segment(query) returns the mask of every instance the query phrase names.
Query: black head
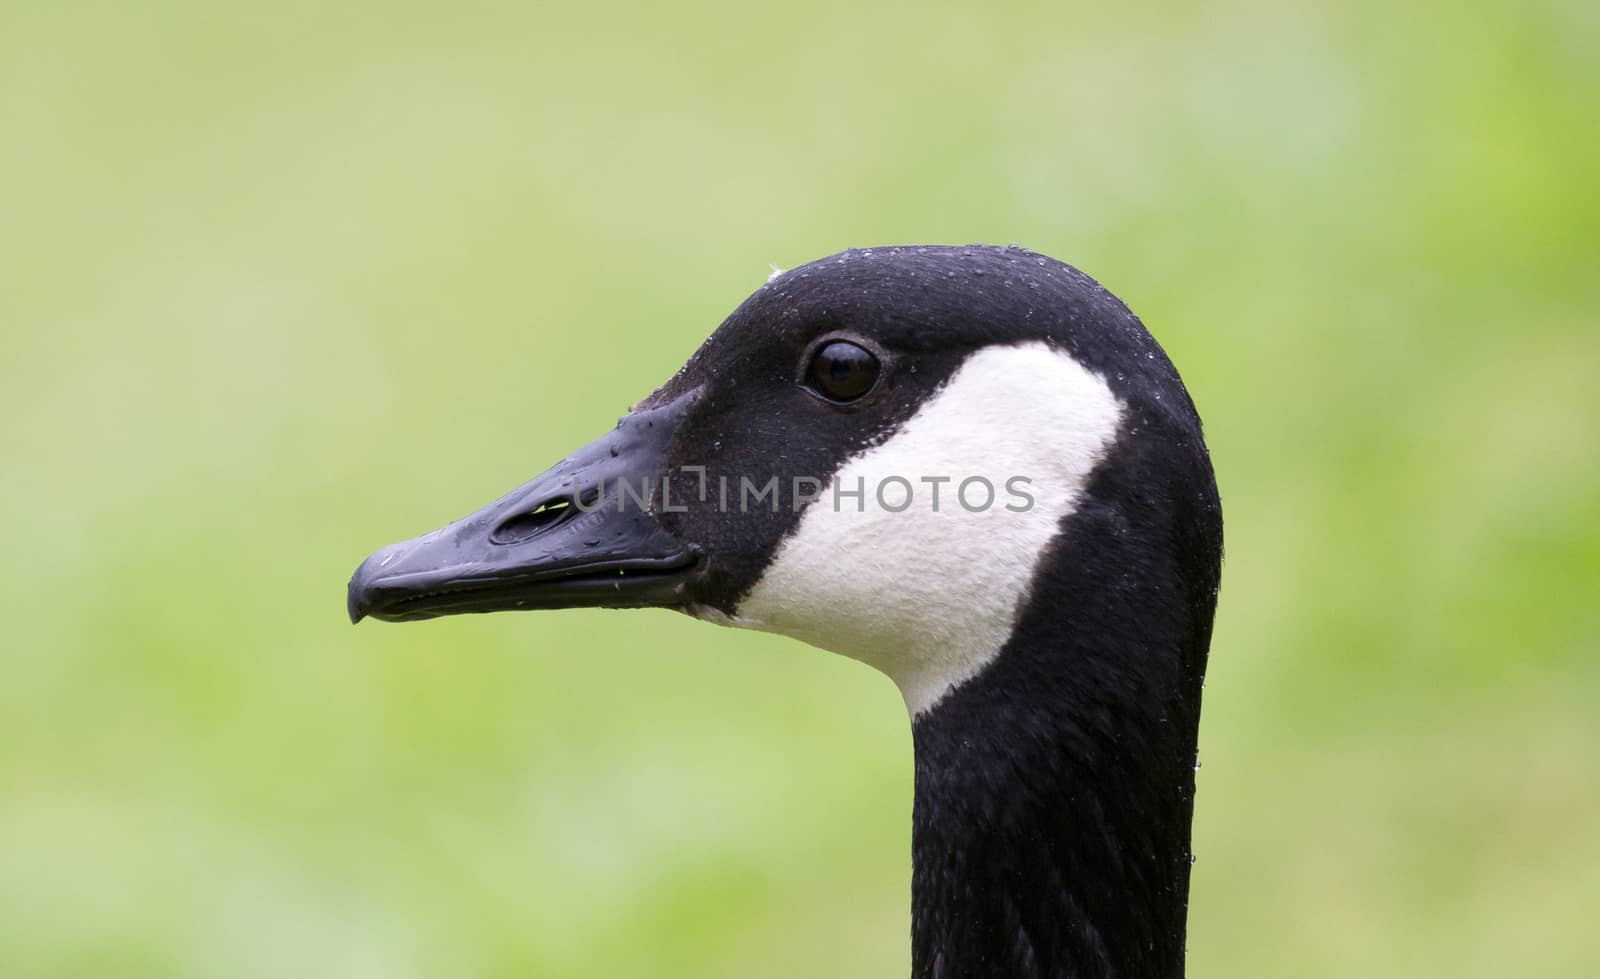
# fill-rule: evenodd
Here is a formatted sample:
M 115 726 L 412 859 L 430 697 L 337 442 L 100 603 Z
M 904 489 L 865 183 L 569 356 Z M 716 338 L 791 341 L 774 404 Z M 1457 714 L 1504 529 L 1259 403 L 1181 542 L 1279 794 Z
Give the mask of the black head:
M 1025 249 L 972 246 L 849 250 L 775 276 L 737 308 L 680 370 L 612 431 L 522 488 L 454 525 L 373 554 L 350 582 L 351 616 L 406 620 L 458 612 L 593 606 L 661 606 L 790 634 L 872 662 L 891 673 L 922 670 L 928 704 L 992 656 L 1016 620 L 1046 559 L 1073 560 L 1060 545 L 1064 519 L 1086 507 L 1110 507 L 1138 526 L 1191 527 L 1204 541 L 1196 559 L 1214 565 L 1218 542 L 1214 492 L 1197 416 L 1176 371 L 1147 331 L 1120 301 L 1079 270 Z M 900 663 L 885 643 L 933 645 L 974 632 L 982 645 L 936 663 Z M 868 476 L 860 501 L 843 475 Z M 894 512 L 909 487 L 912 504 Z M 1171 540 L 1149 545 L 1169 553 Z

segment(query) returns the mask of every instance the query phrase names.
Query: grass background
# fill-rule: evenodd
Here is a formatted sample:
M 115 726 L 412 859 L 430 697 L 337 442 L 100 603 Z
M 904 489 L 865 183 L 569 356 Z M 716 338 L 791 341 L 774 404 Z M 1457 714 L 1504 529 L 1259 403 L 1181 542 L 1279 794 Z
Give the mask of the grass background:
M 1228 518 L 1228 557 L 1206 701 L 1190 943 L 1191 976 L 1591 977 L 1600 973 L 1600 401 L 1599 15 L 1593 2 L 1092 5 L 406 4 L 64 3 L 0 7 L 0 609 L 0 972 L 24 977 L 895 976 L 908 969 L 910 738 L 896 691 L 866 667 L 772 637 L 713 629 L 664 612 L 500 616 L 351 630 L 343 617 L 344 580 L 367 551 L 470 511 L 593 436 L 660 380 L 768 273 L 852 245 L 1013 240 L 1080 265 L 1126 299 L 1173 354 L 1206 418 Z

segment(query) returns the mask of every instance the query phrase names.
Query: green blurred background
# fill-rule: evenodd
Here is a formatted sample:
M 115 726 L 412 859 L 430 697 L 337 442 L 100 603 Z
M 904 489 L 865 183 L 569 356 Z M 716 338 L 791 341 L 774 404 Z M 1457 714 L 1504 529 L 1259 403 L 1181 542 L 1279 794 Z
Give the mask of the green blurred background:
M 1205 416 L 1228 517 L 1228 557 L 1207 693 L 1189 950 L 1193 977 L 1600 976 L 1600 390 L 1599 8 L 1590 1 L 1462 4 L 982 6 L 540 5 L 470 1 L 446 5 L 8 3 L 0 11 L 0 534 L 0 974 L 9 977 L 888 977 L 908 971 L 910 734 L 896 690 L 868 668 L 777 638 L 715 629 L 666 612 L 474 617 L 403 628 L 345 622 L 343 585 L 366 552 L 465 513 L 597 434 L 659 381 L 768 273 L 851 245 L 1014 240 L 1082 266 L 1129 302 L 1173 354 Z

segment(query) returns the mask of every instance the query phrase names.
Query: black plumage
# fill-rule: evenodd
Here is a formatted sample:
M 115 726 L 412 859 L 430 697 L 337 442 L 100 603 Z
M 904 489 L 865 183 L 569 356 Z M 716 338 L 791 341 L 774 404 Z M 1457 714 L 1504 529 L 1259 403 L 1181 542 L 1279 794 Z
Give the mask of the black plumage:
M 717 496 L 682 493 L 675 508 L 655 500 L 647 516 L 548 508 L 578 496 L 584 466 L 656 476 L 695 469 L 711 484 L 748 473 L 826 479 L 848 459 L 891 437 L 981 348 L 1041 340 L 1100 376 L 1123 406 L 1121 429 L 1035 569 L 1008 639 L 989 663 L 913 719 L 916 771 L 913 822 L 913 978 L 1012 977 L 1167 979 L 1182 976 L 1201 689 L 1218 590 L 1222 545 L 1220 505 L 1198 415 L 1171 361 L 1127 306 L 1080 271 L 1026 249 L 971 246 L 886 248 L 843 252 L 777 276 L 738 307 L 680 371 L 636 408 L 631 422 L 513 494 L 439 533 L 381 550 L 359 568 L 350 588 L 351 615 L 398 619 L 494 609 L 653 605 L 734 616 L 802 515 L 789 505 L 730 513 Z M 844 338 L 878 364 L 876 381 L 860 399 L 840 404 L 806 390 L 807 364 L 818 344 Z M 584 537 L 611 541 L 606 561 L 573 550 Z M 535 529 L 508 545 L 505 527 Z

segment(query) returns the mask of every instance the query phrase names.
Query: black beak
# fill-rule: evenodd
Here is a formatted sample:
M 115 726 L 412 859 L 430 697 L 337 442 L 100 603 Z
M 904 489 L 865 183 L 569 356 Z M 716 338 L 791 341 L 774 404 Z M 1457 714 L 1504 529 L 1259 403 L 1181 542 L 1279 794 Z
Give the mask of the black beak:
M 458 613 L 584 607 L 672 607 L 684 604 L 687 581 L 698 557 L 694 548 L 662 529 L 649 511 L 649 501 L 658 496 L 666 473 L 666 446 L 696 392 L 691 392 L 662 407 L 638 411 L 621 420 L 615 430 L 586 446 L 534 480 L 478 512 L 428 534 L 384 548 L 368 557 L 356 570 L 348 586 L 348 612 L 353 623 L 367 616 L 388 621 L 411 621 Z

